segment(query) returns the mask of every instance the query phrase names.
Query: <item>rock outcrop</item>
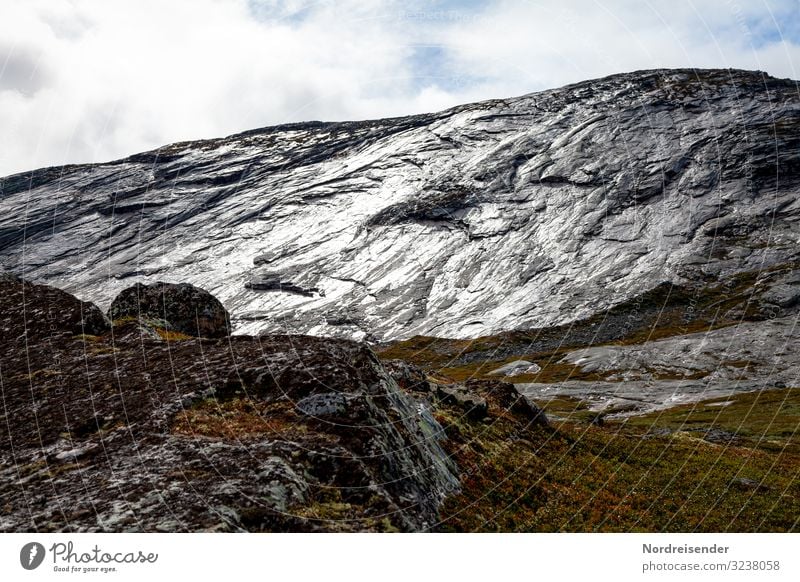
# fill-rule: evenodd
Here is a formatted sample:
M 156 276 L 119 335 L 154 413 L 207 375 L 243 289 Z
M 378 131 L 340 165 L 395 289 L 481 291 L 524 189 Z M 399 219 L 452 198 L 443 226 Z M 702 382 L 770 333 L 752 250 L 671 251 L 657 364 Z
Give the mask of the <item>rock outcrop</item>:
M 0 297 L 0 366 L 4 401 L 0 416 L 0 531 L 417 531 L 434 527 L 443 498 L 460 491 L 459 469 L 442 447 L 446 433 L 433 415 L 431 404 L 402 390 L 368 347 L 351 341 L 292 335 L 280 336 L 168 339 L 123 333 L 137 322 L 121 322 L 112 334 L 99 310 L 61 291 L 4 277 Z M 54 310 L 55 332 L 50 332 L 47 310 Z
M 507 330 L 548 327 L 587 318 L 668 282 L 686 287 L 798 262 L 800 159 L 800 99 L 795 82 L 739 70 L 656 70 L 622 74 L 520 97 L 465 105 L 435 114 L 351 123 L 303 123 L 266 128 L 221 139 L 176 144 L 106 164 L 45 169 L 0 179 L 0 267 L 64 287 L 105 307 L 132 282 L 186 281 L 208 290 L 228 307 L 237 333 L 278 332 L 388 340 L 418 335 L 471 338 Z M 774 303 L 784 310 L 797 310 L 796 284 L 775 282 Z
M 523 360 L 515 360 L 496 369 L 488 373 L 488 375 L 511 377 L 518 376 L 524 374 L 533 374 L 538 373 L 541 369 L 537 364 Z

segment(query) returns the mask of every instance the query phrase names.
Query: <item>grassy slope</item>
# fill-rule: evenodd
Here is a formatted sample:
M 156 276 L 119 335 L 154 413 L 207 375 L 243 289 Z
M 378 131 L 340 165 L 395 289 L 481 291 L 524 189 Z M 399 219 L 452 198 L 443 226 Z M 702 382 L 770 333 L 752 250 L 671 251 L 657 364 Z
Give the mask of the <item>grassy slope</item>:
M 490 424 L 465 422 L 456 411 L 440 410 L 440 421 L 448 427 L 454 453 L 464 471 L 464 492 L 445 501 L 440 531 L 789 531 L 800 528 L 800 441 L 797 432 L 800 391 L 793 389 L 737 395 L 735 403 L 724 408 L 704 406 L 686 407 L 602 427 L 570 421 L 555 424 L 552 430 L 529 427 L 517 419 L 499 416 Z M 685 420 L 693 428 L 721 427 L 740 430 L 747 436 L 732 444 L 715 444 L 699 438 L 703 433 L 681 431 L 664 434 L 658 428 L 680 429 Z
M 445 445 L 461 467 L 463 490 L 445 501 L 436 531 L 795 531 L 800 528 L 800 390 L 791 388 L 738 395 L 596 426 L 591 421 L 597 416 L 578 401 L 563 397 L 542 404 L 552 417 L 561 419 L 549 428 L 533 426 L 522 416 L 508 412 L 491 392 L 481 394 L 489 401 L 489 417 L 480 423 L 467 419 L 463 410 L 439 402 L 435 413 L 449 437 Z M 503 363 L 523 356 L 543 365 L 538 381 L 586 378 L 576 368 L 556 363 L 563 351 L 584 345 L 604 343 L 633 343 L 736 323 L 723 314 L 738 310 L 743 318 L 757 318 L 757 303 L 746 290 L 753 280 L 727 287 L 730 297 L 716 288 L 695 294 L 679 288 L 661 287 L 600 317 L 557 328 L 509 333 L 471 341 L 416 338 L 379 350 L 383 359 L 403 359 L 424 367 L 432 377 L 445 382 L 480 376 Z M 192 432 L 278 429 L 251 424 L 251 410 L 225 410 L 222 416 L 199 407 Z M 335 519 L 343 517 L 334 502 L 313 510 Z M 707 429 L 716 429 L 731 438 L 721 444 L 704 439 Z
M 438 419 L 447 427 L 452 451 L 463 470 L 464 492 L 445 501 L 440 531 L 783 531 L 800 529 L 800 442 L 797 431 L 800 420 L 800 389 L 784 389 L 737 395 L 724 407 L 712 401 L 598 426 L 590 422 L 597 416 L 576 399 L 560 398 L 542 404 L 553 417 L 563 418 L 549 429 L 533 428 L 507 415 L 492 416 L 493 423 L 469 423 L 457 411 L 441 408 Z M 666 284 L 595 317 L 563 326 L 464 340 L 417 337 L 378 350 L 383 359 L 403 359 L 423 367 L 435 380 L 447 382 L 486 377 L 486 373 L 513 359 L 527 359 L 543 367 L 539 374 L 515 377 L 516 382 L 556 382 L 566 380 L 597 380 L 603 378 L 558 361 L 569 350 L 590 345 L 630 344 L 713 329 L 764 317 L 757 282 L 797 265 L 785 265 L 760 273 L 745 273 L 727 281 L 691 289 Z
M 509 332 L 468 340 L 459 340 L 419 336 L 378 348 L 379 355 L 385 359 L 400 359 L 415 363 L 440 378 L 461 381 L 471 378 L 492 378 L 487 373 L 507 362 L 523 359 L 537 363 L 542 369 L 540 373 L 515 377 L 514 382 L 558 382 L 566 380 L 602 380 L 604 375 L 583 373 L 579 368 L 559 361 L 567 351 L 582 347 L 613 344 L 636 344 L 663 338 L 716 329 L 745 321 L 765 318 L 756 282 L 796 266 L 788 265 L 759 273 L 744 273 L 725 281 L 695 288 L 684 287 L 663 283 L 654 289 L 590 318 L 555 327 Z

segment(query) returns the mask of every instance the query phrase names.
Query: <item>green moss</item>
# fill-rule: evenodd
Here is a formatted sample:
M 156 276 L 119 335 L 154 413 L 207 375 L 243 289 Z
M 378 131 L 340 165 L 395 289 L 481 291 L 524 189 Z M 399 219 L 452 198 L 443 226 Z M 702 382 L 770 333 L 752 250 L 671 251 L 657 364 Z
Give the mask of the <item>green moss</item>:
M 163 339 L 167 341 L 183 341 L 197 339 L 181 332 L 173 331 L 161 328 L 155 328 L 156 333 Z
M 73 339 L 85 342 L 86 343 L 96 343 L 101 341 L 104 339 L 100 336 L 87 334 L 77 334 Z
M 292 411 L 292 404 L 285 402 L 264 404 L 255 402 L 245 398 L 236 398 L 222 402 L 212 399 L 203 400 L 186 409 L 182 410 L 175 415 L 171 428 L 172 433 L 192 437 L 202 436 L 211 438 L 237 441 L 243 439 L 266 436 L 286 438 L 298 438 L 307 433 L 307 428 L 305 424 L 298 422 Z
M 299 516 L 318 520 L 337 521 L 351 517 L 353 507 L 348 503 L 344 503 L 336 501 L 329 501 L 327 502 L 318 502 L 302 508 L 298 513 Z
M 698 403 L 680 406 L 643 416 L 631 417 L 624 422 L 626 427 L 646 430 L 667 429 L 674 431 L 698 431 L 716 429 L 735 435 L 742 444 L 769 452 L 800 454 L 800 388 L 774 389 L 736 394 L 729 397 L 712 399 Z

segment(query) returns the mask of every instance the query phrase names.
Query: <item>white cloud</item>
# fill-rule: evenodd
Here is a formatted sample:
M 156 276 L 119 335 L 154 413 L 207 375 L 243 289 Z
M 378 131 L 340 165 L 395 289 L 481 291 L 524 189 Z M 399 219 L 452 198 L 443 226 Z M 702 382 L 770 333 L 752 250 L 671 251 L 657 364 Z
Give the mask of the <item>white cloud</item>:
M 758 1 L 738 3 L 731 1 L 644 2 L 640 0 L 617 0 L 612 2 L 583 2 L 578 5 L 556 1 L 532 2 L 500 2 L 485 12 L 483 18 L 446 31 L 445 42 L 452 47 L 453 66 L 464 71 L 474 71 L 477 76 L 486 75 L 485 85 L 515 92 L 526 92 L 624 71 L 665 67 L 728 67 L 767 70 L 774 75 L 795 77 L 795 63 L 800 63 L 798 46 L 788 41 L 781 43 L 779 23 L 787 18 L 797 20 L 797 3 L 793 1 L 764 3 Z
M 625 70 L 673 66 L 762 68 L 778 76 L 797 77 L 794 67 L 800 57 L 796 38 L 780 39 L 781 27 L 798 32 L 795 1 L 693 0 L 665 3 L 624 0 L 566 3 L 559 0 L 486 2 L 446 0 L 351 0 L 312 2 L 298 0 L 31 0 L 0 0 L 0 175 L 60 163 L 104 161 L 179 140 L 218 136 L 271 124 L 309 119 L 359 119 L 434 110 L 476 99 L 514 95 Z

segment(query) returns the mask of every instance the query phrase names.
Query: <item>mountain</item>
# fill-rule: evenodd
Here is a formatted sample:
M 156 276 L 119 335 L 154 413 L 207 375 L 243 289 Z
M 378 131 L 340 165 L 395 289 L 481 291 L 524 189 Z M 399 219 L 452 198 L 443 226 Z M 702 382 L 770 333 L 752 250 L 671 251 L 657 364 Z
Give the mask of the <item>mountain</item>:
M 110 163 L 43 169 L 0 179 L 0 444 L 0 531 L 795 531 L 800 513 L 798 409 L 800 285 L 800 94 L 797 83 L 750 71 L 660 70 L 619 75 L 521 97 L 472 104 L 429 115 L 349 123 L 304 123 L 267 128 L 216 140 L 176 144 Z
M 138 282 L 189 282 L 212 292 L 230 312 L 235 333 L 285 332 L 387 341 L 422 335 L 468 339 L 508 330 L 542 328 L 585 320 L 669 283 L 694 289 L 797 263 L 800 232 L 800 94 L 796 82 L 740 70 L 655 70 L 616 75 L 521 97 L 470 104 L 433 114 L 372 121 L 281 125 L 214 140 L 174 144 L 109 163 L 43 169 L 0 179 L 0 267 L 33 281 L 56 285 L 105 309 L 121 290 Z M 791 312 L 800 294 L 790 268 L 758 291 L 774 294 L 781 316 Z
M 210 298 L 183 285 L 139 290 L 145 308 L 153 291 L 165 293 L 164 319 L 128 316 L 109 322 L 97 307 L 58 289 L 0 275 L 0 508 L 0 532 L 174 532 L 197 531 L 345 532 L 360 531 L 796 531 L 800 500 L 797 485 L 800 450 L 797 428 L 798 389 L 766 389 L 717 396 L 706 401 L 617 420 L 603 417 L 582 403 L 563 397 L 549 400 L 547 417 L 511 384 L 495 379 L 458 381 L 432 378 L 406 361 L 379 359 L 364 342 L 296 335 L 220 336 L 227 328 L 195 327 L 199 337 L 173 330 L 193 306 Z M 642 359 L 659 365 L 645 353 L 607 347 L 613 359 Z M 766 349 L 780 348 L 783 330 L 776 328 Z M 603 359 L 590 349 L 579 356 L 591 365 Z M 617 387 L 636 393 L 642 382 L 617 382 Z M 704 365 L 689 349 L 684 359 L 699 368 Z M 714 338 L 710 346 L 715 355 L 722 338 Z M 641 369 L 636 361 L 628 363 L 632 372 Z M 652 390 L 659 381 L 643 384 Z

